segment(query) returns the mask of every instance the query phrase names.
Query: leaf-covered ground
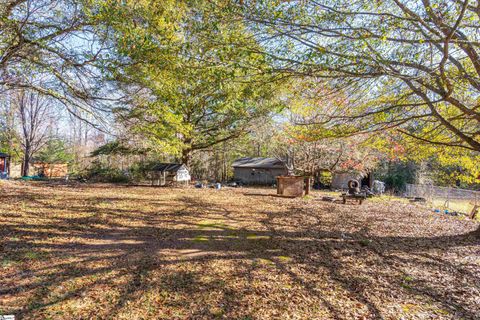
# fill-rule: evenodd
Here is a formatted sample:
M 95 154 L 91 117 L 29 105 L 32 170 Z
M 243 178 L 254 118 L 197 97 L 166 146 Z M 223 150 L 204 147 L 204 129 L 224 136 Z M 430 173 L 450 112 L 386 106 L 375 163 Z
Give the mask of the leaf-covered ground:
M 480 316 L 480 241 L 471 232 L 478 227 L 478 223 L 432 212 L 428 209 L 397 201 L 371 200 L 362 205 L 329 203 L 318 200 L 318 194 L 306 199 L 288 199 L 269 196 L 275 191 L 266 189 L 179 189 L 101 185 L 58 186 L 45 184 L 0 183 L 0 314 L 14 314 L 23 319 L 380 319 L 474 319 Z

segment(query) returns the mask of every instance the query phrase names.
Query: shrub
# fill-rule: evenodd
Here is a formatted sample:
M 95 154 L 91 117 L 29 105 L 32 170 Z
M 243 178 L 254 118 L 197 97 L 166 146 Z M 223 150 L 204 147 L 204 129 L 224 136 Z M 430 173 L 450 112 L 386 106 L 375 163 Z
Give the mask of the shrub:
M 100 182 L 123 183 L 127 183 L 131 181 L 131 178 L 128 172 L 117 168 L 113 168 L 99 162 L 93 162 L 91 166 L 84 172 L 85 173 L 80 174 L 88 180 L 91 180 Z

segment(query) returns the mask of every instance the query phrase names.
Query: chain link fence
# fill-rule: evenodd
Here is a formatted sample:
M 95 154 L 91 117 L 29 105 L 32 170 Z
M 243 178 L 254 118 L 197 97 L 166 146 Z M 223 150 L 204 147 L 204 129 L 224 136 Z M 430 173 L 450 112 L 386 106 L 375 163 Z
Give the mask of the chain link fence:
M 470 213 L 475 206 L 480 204 L 480 191 L 462 189 L 446 187 L 441 187 L 430 185 L 407 184 L 406 189 L 406 197 L 413 198 L 417 197 L 426 199 L 428 202 L 436 208 L 444 208 L 459 212 L 466 213 L 466 214 Z

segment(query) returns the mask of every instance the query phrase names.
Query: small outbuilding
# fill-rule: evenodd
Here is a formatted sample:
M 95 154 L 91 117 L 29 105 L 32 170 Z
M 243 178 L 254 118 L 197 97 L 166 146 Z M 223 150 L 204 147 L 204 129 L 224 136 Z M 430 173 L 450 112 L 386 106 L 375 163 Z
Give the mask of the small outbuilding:
M 181 183 L 189 183 L 191 180 L 191 176 L 188 169 L 184 164 L 174 163 L 158 163 L 151 168 L 150 172 L 150 176 L 152 180 L 152 185 L 164 186 L 168 184 Z
M 257 185 L 272 185 L 276 183 L 277 177 L 286 175 L 288 174 L 288 170 L 285 164 L 281 160 L 274 158 L 259 158 L 261 157 L 254 158 L 245 157 L 236 160 L 232 165 L 234 172 L 234 180 L 244 184 Z
M 32 167 L 35 175 L 48 178 L 50 179 L 55 178 L 63 178 L 67 177 L 68 173 L 68 164 L 66 163 L 50 163 L 37 161 L 32 163 Z
M 0 179 L 8 179 L 9 175 L 9 169 L 10 165 L 9 160 L 10 162 L 10 157 L 8 154 L 2 153 L 0 151 Z

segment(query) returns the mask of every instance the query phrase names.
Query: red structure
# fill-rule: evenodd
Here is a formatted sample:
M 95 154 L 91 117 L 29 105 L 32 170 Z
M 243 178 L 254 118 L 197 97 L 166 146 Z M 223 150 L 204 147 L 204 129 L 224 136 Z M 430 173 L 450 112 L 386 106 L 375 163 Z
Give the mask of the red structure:
M 6 154 L 2 153 L 0 153 L 0 179 L 7 179 L 9 175 L 9 167 L 10 163 L 9 162 L 10 156 Z

